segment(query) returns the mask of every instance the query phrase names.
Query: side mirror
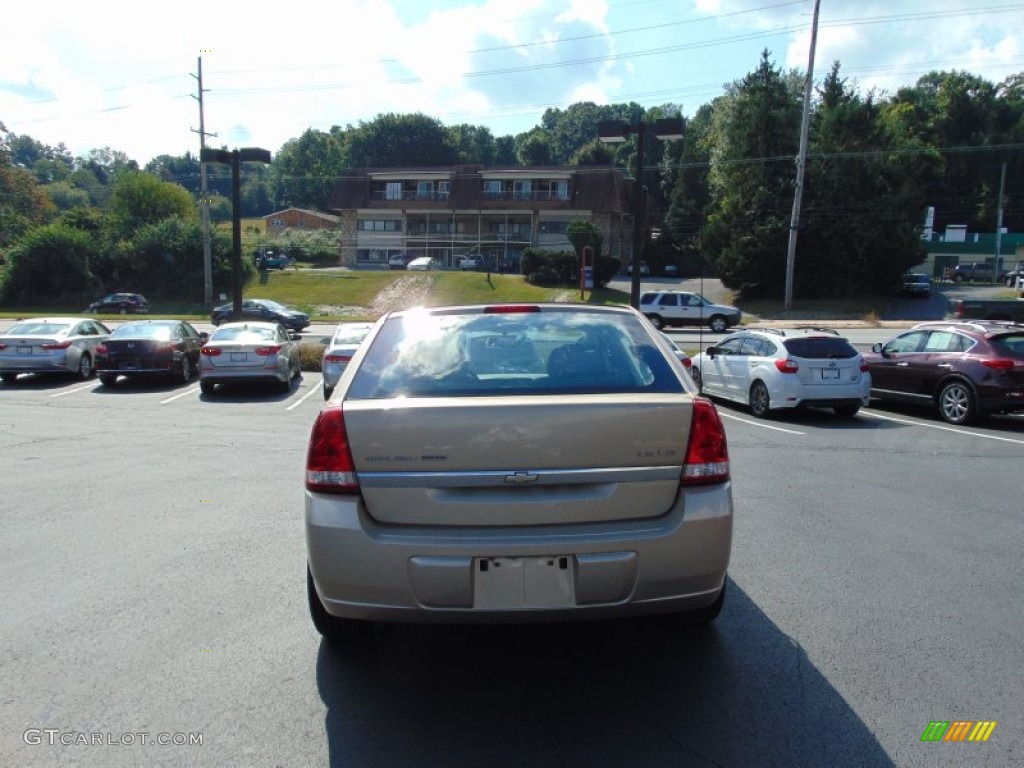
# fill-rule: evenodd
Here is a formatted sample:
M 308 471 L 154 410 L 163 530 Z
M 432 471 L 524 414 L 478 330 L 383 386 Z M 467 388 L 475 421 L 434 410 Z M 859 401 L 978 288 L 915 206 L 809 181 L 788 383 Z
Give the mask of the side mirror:
M 202 343 L 205 344 L 208 340 L 210 336 L 211 335 L 207 332 L 204 331 L 199 333 L 199 337 Z
M 294 331 L 289 331 L 288 334 L 289 338 L 294 341 L 299 340 L 301 339 L 301 335 Z
M 719 352 L 716 346 L 709 346 L 705 351 L 709 359 L 714 359 L 715 355 Z

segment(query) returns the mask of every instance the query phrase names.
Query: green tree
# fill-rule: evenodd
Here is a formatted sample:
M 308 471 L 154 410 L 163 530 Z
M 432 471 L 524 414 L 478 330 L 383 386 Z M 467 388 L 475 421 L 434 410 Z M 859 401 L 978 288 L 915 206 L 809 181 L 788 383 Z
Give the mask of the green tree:
M 171 217 L 178 217 L 187 221 L 195 218 L 195 202 L 191 194 L 183 187 L 177 184 L 163 181 L 157 177 L 144 172 L 127 172 L 119 175 L 113 187 L 108 208 L 108 217 L 113 233 L 122 236 L 129 235 L 143 225 L 152 224 Z
M 603 235 L 599 227 L 588 221 L 575 220 L 568 223 L 566 230 L 566 237 L 573 246 L 577 257 L 581 256 L 584 247 L 592 247 L 595 256 L 602 256 L 603 246 Z
M 98 246 L 97 241 L 88 232 L 74 228 L 62 222 L 56 222 L 38 227 L 27 233 L 11 251 L 9 272 L 3 287 L 3 299 L 6 304 L 25 305 L 80 304 L 84 307 L 97 285 L 89 266 Z
M 468 124 L 462 124 L 447 128 L 448 139 L 457 163 L 468 164 L 493 165 L 495 161 L 496 150 L 494 137 L 488 128 L 481 126 L 475 126 Z
M 578 166 L 593 165 L 609 165 L 613 163 L 614 159 L 614 151 L 609 144 L 602 142 L 599 139 L 595 138 L 578 149 L 572 156 L 569 162 L 570 165 Z
M 420 113 L 401 115 L 390 113 L 379 115 L 371 122 L 360 122 L 358 126 L 345 132 L 345 168 L 352 168 L 416 166 L 441 166 L 454 164 L 459 159 L 450 142 L 448 131 L 440 121 Z
M 341 134 L 308 129 L 297 139 L 292 139 L 285 143 L 274 157 L 270 167 L 274 203 L 278 208 L 293 207 L 326 210 L 338 179 L 342 175 L 344 164 Z
M 703 244 L 725 286 L 751 294 L 764 293 L 782 295 L 785 279 L 785 264 L 794 175 L 793 160 L 797 153 L 802 109 L 801 79 L 795 75 L 785 76 L 771 62 L 766 50 L 757 69 L 729 87 L 725 95 L 716 100 L 708 140 L 713 147 L 709 180 L 712 196 Z
M 549 165 L 553 163 L 553 148 L 549 137 L 543 129 L 536 128 L 531 131 L 520 135 L 517 139 L 517 148 L 516 152 L 519 165 L 526 166 L 536 166 Z
M 57 212 L 54 204 L 32 174 L 24 169 L 14 165 L 4 143 L 0 143 L 0 249 L 15 242 L 29 230 L 49 220 Z

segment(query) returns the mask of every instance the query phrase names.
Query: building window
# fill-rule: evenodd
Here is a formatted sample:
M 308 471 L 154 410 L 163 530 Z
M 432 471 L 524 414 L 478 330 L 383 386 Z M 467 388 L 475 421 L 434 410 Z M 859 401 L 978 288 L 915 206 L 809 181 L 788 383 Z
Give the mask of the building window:
M 402 200 L 402 182 L 387 182 L 385 186 L 385 200 Z
M 386 232 L 401 232 L 401 221 L 396 219 L 375 220 L 369 219 L 365 219 L 357 221 L 357 231 L 363 231 Z
M 565 221 L 545 221 L 541 220 L 538 229 L 541 234 L 565 234 L 569 222 Z

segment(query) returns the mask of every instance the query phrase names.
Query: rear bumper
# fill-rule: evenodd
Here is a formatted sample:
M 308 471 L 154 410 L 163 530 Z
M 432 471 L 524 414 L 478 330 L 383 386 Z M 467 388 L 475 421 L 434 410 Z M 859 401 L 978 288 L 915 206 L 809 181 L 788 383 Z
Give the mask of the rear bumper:
M 205 369 L 201 369 L 200 374 L 201 381 L 207 381 L 217 384 L 224 384 L 254 382 L 275 382 L 282 383 L 290 380 L 290 371 L 286 370 L 263 368 L 255 368 L 253 369 L 237 369 L 221 371 Z
M 71 364 L 64 353 L 50 357 L 41 355 L 25 356 L 23 360 L 13 356 L 0 362 L 0 373 L 24 374 L 33 373 L 71 373 L 77 371 L 77 364 Z
M 686 490 L 667 514 L 659 518 L 610 523 L 516 528 L 447 528 L 382 525 L 369 518 L 359 496 L 335 496 L 305 492 L 305 525 L 309 563 L 316 589 L 327 612 L 338 617 L 384 621 L 463 623 L 468 622 L 521 622 L 652 614 L 699 608 L 712 604 L 724 583 L 731 550 L 733 506 L 730 484 Z M 511 579 L 495 580 L 499 568 Z
M 863 383 L 852 385 L 806 385 L 787 387 L 780 387 L 770 392 L 771 408 L 825 407 L 868 406 L 870 398 L 871 384 L 869 377 L 864 377 Z

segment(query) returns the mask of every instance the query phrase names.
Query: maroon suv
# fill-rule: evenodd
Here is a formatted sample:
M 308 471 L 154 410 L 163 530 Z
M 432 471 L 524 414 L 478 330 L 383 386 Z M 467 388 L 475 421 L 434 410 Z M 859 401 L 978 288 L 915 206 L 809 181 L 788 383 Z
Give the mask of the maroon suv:
M 884 343 L 874 345 L 871 352 L 864 355 L 872 378 L 871 397 L 880 399 L 924 404 L 937 408 L 942 419 L 953 424 L 962 424 L 989 414 L 1024 412 L 1024 325 L 986 321 L 943 322 L 920 323 Z

